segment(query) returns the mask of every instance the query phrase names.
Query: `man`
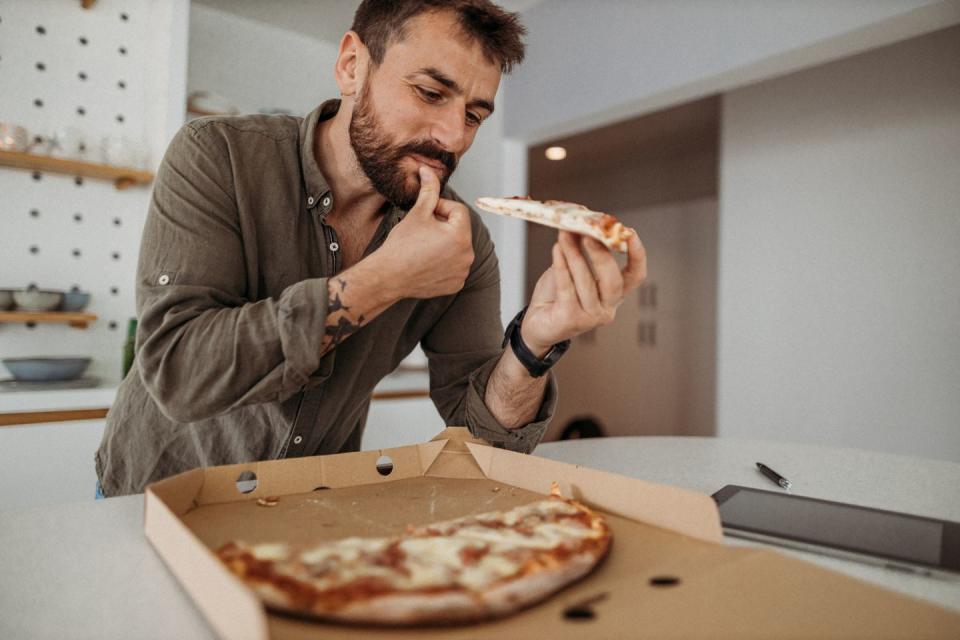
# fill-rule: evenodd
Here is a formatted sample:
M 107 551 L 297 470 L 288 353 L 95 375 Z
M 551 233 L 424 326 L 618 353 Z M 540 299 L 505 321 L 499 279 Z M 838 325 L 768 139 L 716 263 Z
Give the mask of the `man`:
M 365 0 L 357 10 L 354 25 L 341 41 L 335 72 L 342 99 L 325 103 L 305 118 L 259 116 L 199 119 L 188 124 L 173 139 L 157 175 L 138 265 L 138 331 L 136 363 L 120 388 L 96 460 L 102 492 L 108 496 L 142 491 L 146 483 L 193 467 L 358 450 L 373 387 L 420 342 L 429 360 L 431 397 L 447 424 L 468 426 L 475 435 L 512 450 L 529 452 L 541 438 L 556 403 L 556 385 L 546 371 L 571 337 L 611 320 L 624 295 L 645 277 L 645 254 L 636 236 L 630 242 L 628 266 L 622 272 L 602 244 L 563 232 L 553 250 L 553 265 L 540 279 L 509 347 L 501 348 L 498 264 L 482 220 L 443 188 L 483 121 L 492 113 L 501 75 L 523 59 L 522 28 L 515 17 L 485 0 Z

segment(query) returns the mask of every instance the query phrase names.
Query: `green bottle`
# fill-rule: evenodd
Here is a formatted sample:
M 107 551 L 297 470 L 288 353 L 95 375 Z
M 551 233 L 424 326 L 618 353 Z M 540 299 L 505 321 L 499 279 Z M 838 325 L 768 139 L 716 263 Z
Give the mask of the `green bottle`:
M 133 364 L 135 355 L 135 340 L 137 325 L 137 320 L 134 318 L 130 318 L 128 324 L 127 338 L 123 348 L 123 377 L 127 377 L 126 376 Z

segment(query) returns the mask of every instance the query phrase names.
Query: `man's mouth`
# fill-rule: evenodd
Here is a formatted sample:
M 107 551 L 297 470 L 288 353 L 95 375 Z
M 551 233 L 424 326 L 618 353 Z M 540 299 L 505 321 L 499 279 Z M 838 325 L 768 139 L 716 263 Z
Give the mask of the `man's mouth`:
M 440 178 L 447 174 L 447 167 L 439 160 L 430 159 L 418 154 L 412 154 L 409 156 L 417 162 L 425 165 L 434 169 L 438 172 Z

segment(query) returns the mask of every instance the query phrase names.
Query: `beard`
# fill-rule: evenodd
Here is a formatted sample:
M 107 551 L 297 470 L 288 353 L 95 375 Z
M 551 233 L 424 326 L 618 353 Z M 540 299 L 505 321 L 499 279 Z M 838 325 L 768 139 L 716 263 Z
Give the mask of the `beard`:
M 457 159 L 453 153 L 444 150 L 430 140 L 419 140 L 397 145 L 384 130 L 373 108 L 365 86 L 358 96 L 349 127 L 350 142 L 360 166 L 375 189 L 391 203 L 404 210 L 409 210 L 415 203 L 419 194 L 419 177 L 414 185 L 408 185 L 408 174 L 402 166 L 402 160 L 407 156 L 415 154 L 441 162 L 447 170 L 440 177 L 441 191 L 457 167 Z

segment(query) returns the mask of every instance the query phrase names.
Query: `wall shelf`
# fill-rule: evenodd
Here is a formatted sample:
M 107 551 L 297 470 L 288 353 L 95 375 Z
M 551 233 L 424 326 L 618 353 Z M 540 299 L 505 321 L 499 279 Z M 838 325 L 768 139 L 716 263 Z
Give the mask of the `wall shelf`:
M 0 166 L 10 167 L 36 171 L 45 171 L 112 181 L 118 190 L 122 190 L 132 186 L 151 184 L 154 176 L 149 172 L 127 167 L 120 167 L 20 152 L 0 150 Z
M 86 329 L 91 322 L 97 321 L 97 316 L 92 314 L 80 312 L 35 312 L 13 311 L 1 311 L 0 316 L 0 323 L 24 323 L 49 324 L 53 323 L 66 324 L 72 327 Z

